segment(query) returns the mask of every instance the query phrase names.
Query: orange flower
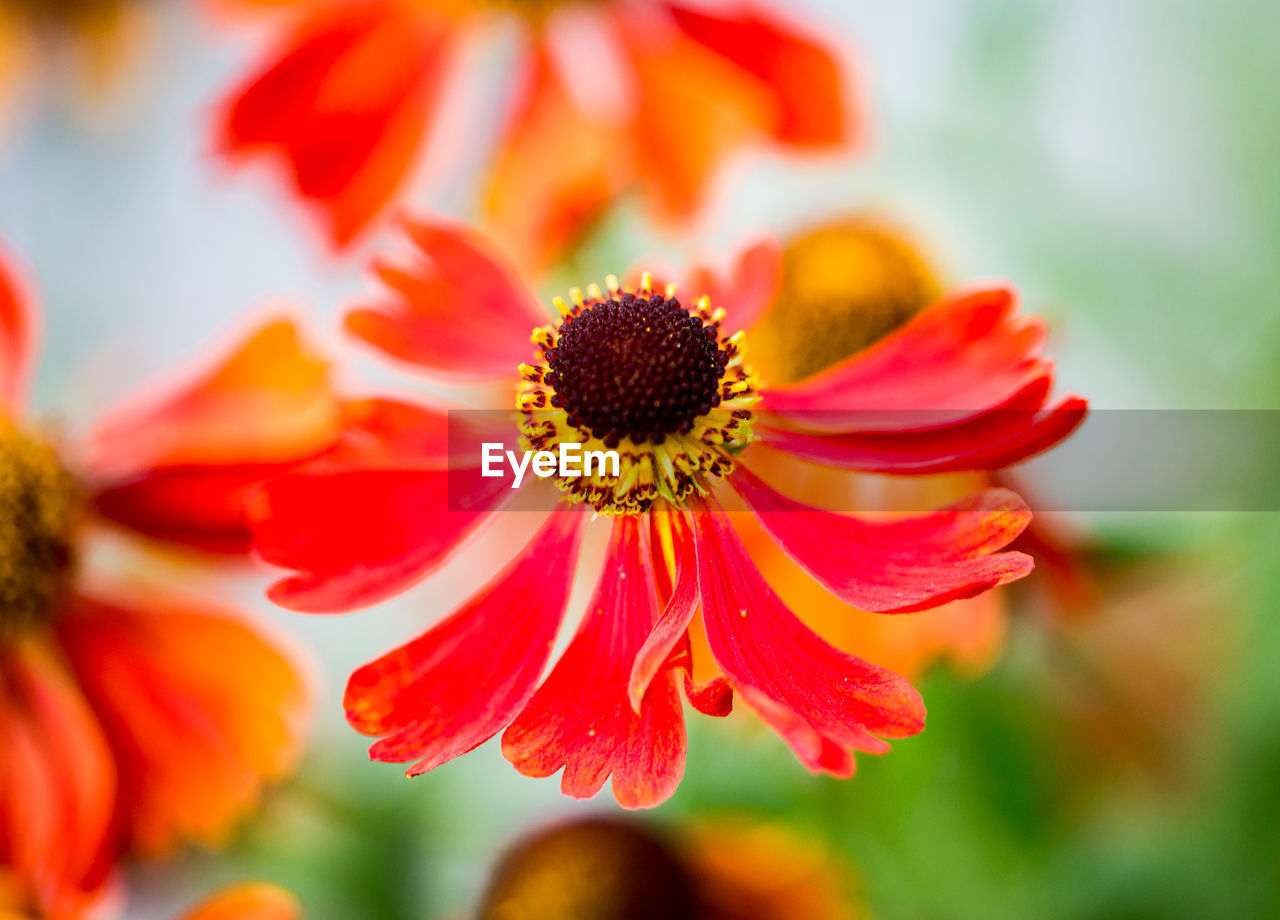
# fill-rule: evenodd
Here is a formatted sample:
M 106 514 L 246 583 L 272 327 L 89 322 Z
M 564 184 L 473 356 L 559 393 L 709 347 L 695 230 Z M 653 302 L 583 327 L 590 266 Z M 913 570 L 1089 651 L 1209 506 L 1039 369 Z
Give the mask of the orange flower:
M 32 349 L 34 314 L 13 270 L 0 256 L 0 738 L 0 904 L 56 920 L 80 917 L 110 901 L 115 863 L 128 850 L 164 854 L 184 840 L 221 844 L 239 818 L 252 808 L 264 781 L 283 777 L 299 754 L 306 695 L 299 677 L 282 652 L 239 617 L 209 602 L 135 583 L 105 583 L 88 559 L 110 522 L 179 546 L 243 553 L 247 545 L 242 502 L 253 484 L 325 449 L 336 434 L 340 412 L 328 391 L 325 365 L 303 347 L 287 321 L 266 325 L 212 371 L 182 387 L 149 394 L 115 412 L 86 440 L 56 439 L 21 418 L 21 399 Z
M 261 882 L 254 882 L 230 886 L 216 892 L 182 915 L 178 920 L 302 920 L 301 906 L 291 893 L 277 886 Z M 6 890 L 0 885 L 0 920 L 39 920 L 13 906 L 5 900 Z
M 181 920 L 300 920 L 302 913 L 301 907 L 296 898 L 288 891 L 268 883 L 256 882 L 228 887 L 218 892 L 182 916 Z
M 735 148 L 767 139 L 791 150 L 839 149 L 855 133 L 845 110 L 845 82 L 828 48 L 751 3 L 740 3 L 721 11 L 670 0 L 537 1 L 509 5 L 525 39 L 513 110 L 507 111 L 488 195 L 488 216 L 506 249 L 540 266 L 578 237 L 616 195 L 638 188 L 656 215 L 672 222 L 688 218 L 701 203 L 716 169 Z M 345 246 L 403 191 L 411 166 L 431 129 L 441 93 L 454 72 L 452 55 L 473 25 L 488 25 L 498 4 L 485 0 L 371 0 L 295 0 L 293 24 L 264 62 L 230 96 L 217 129 L 224 155 L 236 159 L 262 151 L 280 155 L 299 196 L 318 210 L 332 244 Z M 248 8 L 261 8 L 261 0 L 240 0 Z

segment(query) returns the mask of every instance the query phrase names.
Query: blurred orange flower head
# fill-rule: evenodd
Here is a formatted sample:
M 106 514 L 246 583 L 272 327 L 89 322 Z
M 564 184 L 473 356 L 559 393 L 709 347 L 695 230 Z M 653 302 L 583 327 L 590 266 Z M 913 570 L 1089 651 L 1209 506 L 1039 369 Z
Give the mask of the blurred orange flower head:
M 282 777 L 298 758 L 307 699 L 299 676 L 284 653 L 239 616 L 203 599 L 133 581 L 102 580 L 84 557 L 109 526 L 176 546 L 243 555 L 249 545 L 244 503 L 247 488 L 324 448 L 335 435 L 338 412 L 307 411 L 330 403 L 322 362 L 305 350 L 289 324 L 267 325 L 210 373 L 189 384 L 150 394 L 112 414 L 87 439 L 69 439 L 35 425 L 21 411 L 34 340 L 35 309 L 12 264 L 0 255 L 0 638 L 0 888 L 15 910 L 31 910 L 51 920 L 69 920 L 112 907 L 116 862 L 126 851 L 164 855 L 183 840 L 222 844 L 239 818 L 252 808 L 265 781 Z

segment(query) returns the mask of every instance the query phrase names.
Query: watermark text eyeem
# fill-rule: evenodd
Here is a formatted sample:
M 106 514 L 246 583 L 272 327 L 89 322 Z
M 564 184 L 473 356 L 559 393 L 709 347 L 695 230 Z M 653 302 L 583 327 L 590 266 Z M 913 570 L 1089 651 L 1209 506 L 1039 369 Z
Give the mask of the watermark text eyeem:
M 509 468 L 513 478 L 512 489 L 518 489 L 529 471 L 540 478 L 556 477 L 567 478 L 595 475 L 617 478 L 620 474 L 620 456 L 615 450 L 584 451 L 580 442 L 559 442 L 557 451 L 516 451 L 504 449 L 502 442 L 483 442 L 482 447 L 482 477 L 501 477 L 507 474 L 503 464 Z

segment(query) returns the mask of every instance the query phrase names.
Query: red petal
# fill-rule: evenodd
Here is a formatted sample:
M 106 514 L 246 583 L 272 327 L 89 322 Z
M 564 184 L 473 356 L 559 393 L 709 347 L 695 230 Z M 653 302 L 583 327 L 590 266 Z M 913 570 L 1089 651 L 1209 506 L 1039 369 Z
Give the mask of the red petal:
M 352 406 L 343 440 L 322 460 L 269 481 L 256 494 L 250 512 L 255 551 L 264 561 L 298 573 L 273 585 L 269 595 L 280 605 L 306 612 L 338 612 L 371 605 L 401 592 L 436 568 L 490 517 L 491 512 L 515 495 L 504 478 L 480 478 L 478 467 L 447 463 L 450 449 L 473 465 L 481 458 L 469 431 L 449 432 L 445 412 L 386 400 L 372 400 Z
M 782 248 L 774 238 L 766 238 L 745 249 L 738 258 L 729 277 L 722 280 L 710 269 L 699 267 L 692 272 L 687 292 L 693 297 L 709 296 L 714 307 L 723 307 L 727 314 L 721 325 L 730 333 L 751 328 L 775 299 L 781 282 Z
M 695 682 L 693 653 L 689 630 L 699 606 L 696 556 L 692 534 L 682 515 L 672 512 L 662 524 L 654 522 L 651 533 L 664 552 L 653 554 L 654 575 L 659 597 L 667 599 L 663 612 L 636 657 L 629 680 L 628 697 L 633 709 L 637 711 L 652 681 L 666 669 L 682 669 L 685 695 L 696 711 L 715 717 L 725 717 L 732 711 L 732 688 L 719 676 L 701 684 Z M 674 567 L 674 585 L 667 573 Z
M 1051 364 L 1040 356 L 1045 337 L 1041 320 L 1016 316 L 1015 294 L 1009 289 L 992 289 L 945 299 L 919 314 L 900 329 L 831 368 L 794 385 L 768 389 L 760 405 L 801 428 L 812 431 L 835 432 L 915 431 L 953 425 L 1005 404 L 1031 386 L 1051 378 Z
M 491 244 L 474 232 L 463 227 L 440 222 L 413 222 L 405 225 L 422 259 L 406 270 L 379 263 L 376 271 L 393 293 L 386 303 L 353 311 L 345 317 L 348 331 L 394 358 L 449 377 L 471 380 L 516 379 L 518 365 L 532 356 L 530 336 L 535 327 L 548 323 L 549 316 L 539 308 L 536 298 Z
M 372 759 L 386 761 L 416 761 L 409 775 L 424 773 L 478 746 L 504 727 L 529 699 L 550 654 L 572 584 L 584 514 L 569 512 L 554 512 L 532 541 L 489 583 L 449 617 L 418 638 L 352 673 L 344 698 L 348 720 L 360 733 L 386 736 L 371 748 Z
M 784 738 L 810 770 L 848 776 L 855 767 L 849 748 L 879 753 L 889 748 L 880 738 L 902 738 L 923 730 L 924 708 L 918 694 L 905 679 L 831 647 L 796 619 L 763 580 L 722 512 L 704 510 L 694 514 L 703 615 L 712 654 L 733 688 Z
M 1083 421 L 1088 409 L 1086 400 L 1072 396 L 1040 412 L 1021 409 L 997 409 L 970 421 L 934 431 L 895 433 L 812 434 L 759 424 L 756 429 L 764 442 L 798 457 L 840 469 L 901 474 L 923 474 L 970 470 L 999 470 L 1051 448 L 1071 434 Z
M 699 601 L 697 578 L 696 557 L 691 539 L 676 540 L 677 565 L 675 586 L 664 609 L 635 656 L 628 687 L 628 696 L 634 709 L 639 712 L 641 702 L 653 681 L 669 664 L 668 660 L 682 639 L 697 610 Z
M 781 142 L 799 147 L 825 147 L 841 144 L 848 135 L 841 73 L 831 51 L 816 41 L 802 37 L 761 10 L 742 4 L 736 17 L 726 12 L 704 13 L 692 8 L 672 4 L 671 10 L 681 29 L 691 37 L 754 76 L 773 96 L 777 112 L 769 132 Z
M 372 470 L 291 474 L 266 484 L 252 509 L 255 549 L 264 561 L 299 573 L 274 584 L 269 593 L 274 601 L 293 610 L 308 612 L 341 612 L 377 603 L 410 587 L 444 561 L 488 516 L 487 512 L 452 512 L 448 510 L 448 474 L 441 471 Z
M 448 408 L 415 404 L 387 398 L 374 397 L 345 403 L 343 407 L 343 431 L 341 439 L 316 463 L 308 464 L 307 469 L 412 469 L 435 470 L 447 468 L 450 463 L 450 417 Z M 459 417 L 454 427 L 457 433 L 462 434 L 461 420 L 472 418 L 472 413 Z M 493 438 L 500 438 L 501 432 L 492 432 Z M 510 420 L 505 420 L 504 428 L 510 429 Z M 489 417 L 476 415 L 486 422 Z
M 0 415 L 11 415 L 19 411 L 24 397 L 33 354 L 35 314 L 31 299 L 16 267 L 8 257 L 4 249 L 0 247 Z
M 228 157 L 263 151 L 278 153 L 288 170 L 299 195 L 318 209 L 334 245 L 346 245 L 367 226 L 402 187 L 419 148 L 447 70 L 453 37 L 449 28 L 408 4 L 391 0 L 327 4 L 311 14 L 255 74 L 230 96 L 218 126 L 219 142 Z
M 121 848 L 110 824 L 117 801 L 116 766 L 95 715 L 59 659 L 42 637 L 9 642 L 0 653 L 0 736 L 5 740 L 0 756 L 0 863 L 11 868 L 36 904 L 50 917 L 80 917 L 102 897 L 106 874 Z
M 633 709 L 627 691 L 633 660 L 659 616 L 647 532 L 633 516 L 616 519 L 609 551 L 596 589 L 577 633 L 553 671 L 503 735 L 503 752 L 522 774 L 547 777 L 563 767 L 562 791 L 581 799 L 595 795 L 611 773 L 614 796 L 623 807 L 652 807 L 671 797 L 684 771 L 685 735 L 681 706 L 672 674 L 669 670 L 650 683 L 640 706 Z
M 224 471 L 194 467 L 159 470 L 140 479 L 100 491 L 94 497 L 94 509 L 104 517 L 160 541 L 192 547 L 205 552 L 229 555 L 243 555 L 250 550 L 251 540 L 245 510 L 254 492 L 264 480 L 281 472 L 278 465 L 234 467 Z
M 301 678 L 283 653 L 236 615 L 184 598 L 150 594 L 113 600 L 76 597 L 59 624 L 59 639 L 108 735 L 119 767 L 124 821 L 133 847 L 150 854 L 170 853 L 183 839 L 217 845 L 226 843 L 237 821 L 253 809 L 266 782 L 284 778 L 300 756 L 309 704 Z
M 733 691 L 731 685 L 723 678 L 716 678 L 704 684 L 696 685 L 687 671 L 684 678 L 685 693 L 691 705 L 700 713 L 714 717 L 726 717 L 733 711 Z
M 727 717 L 733 710 L 733 687 L 722 677 L 715 677 L 703 683 L 696 682 L 694 675 L 693 643 L 687 631 L 678 636 L 671 655 L 662 663 L 668 668 L 681 670 L 686 698 L 694 709 L 703 714 L 714 717 Z M 696 585 L 696 568 L 693 575 Z
M 740 465 L 729 481 L 753 508 L 760 522 L 784 552 L 839 599 L 864 611 L 891 613 L 917 611 L 978 594 L 1030 574 L 1034 564 L 1030 556 L 1018 552 L 995 553 L 1018 536 L 1031 521 L 1031 512 L 1014 492 L 993 488 L 943 510 L 926 515 L 888 521 L 871 521 L 820 510 L 785 497 Z

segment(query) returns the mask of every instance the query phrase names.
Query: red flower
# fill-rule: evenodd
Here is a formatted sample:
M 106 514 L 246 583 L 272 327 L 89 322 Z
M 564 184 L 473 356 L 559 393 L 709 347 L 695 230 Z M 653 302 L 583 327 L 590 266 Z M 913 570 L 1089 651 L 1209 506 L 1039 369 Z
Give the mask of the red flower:
M 543 1 L 526 5 L 518 17 L 525 43 L 513 111 L 499 113 L 505 124 L 488 194 L 489 214 L 512 250 L 539 264 L 571 242 L 619 193 L 640 186 L 654 211 L 671 221 L 686 218 L 699 206 L 715 170 L 731 151 L 763 137 L 791 149 L 837 149 L 852 135 L 839 68 L 826 48 L 748 2 L 713 12 L 671 0 L 611 0 L 595 3 Z M 333 244 L 346 245 L 402 192 L 411 166 L 431 129 L 444 88 L 455 72 L 454 53 L 472 26 L 491 24 L 490 3 L 426 4 L 403 0 L 302 0 L 288 35 L 253 74 L 231 94 L 218 127 L 219 143 L 230 158 L 269 151 L 281 157 L 298 194 L 318 211 Z
M 284 654 L 239 617 L 207 602 L 137 582 L 104 584 L 89 558 L 107 526 L 115 524 L 174 545 L 243 553 L 248 537 L 243 503 L 249 487 L 327 448 L 336 435 L 340 412 L 328 391 L 325 366 L 303 347 L 289 322 L 275 322 L 260 329 L 215 369 L 185 386 L 148 394 L 110 415 L 87 440 L 58 444 L 21 417 L 21 397 L 32 352 L 34 315 L 12 269 L 0 258 L 0 650 L 0 886 L 14 910 L 31 910 L 54 920 L 81 917 L 108 898 L 116 862 L 128 850 L 161 855 L 185 839 L 214 844 L 224 841 L 236 820 L 253 806 L 264 781 L 283 776 L 299 752 L 306 700 L 301 680 Z
M 390 290 L 382 303 L 349 314 L 347 329 L 389 355 L 446 378 L 509 380 L 513 399 L 488 433 L 448 426 L 444 411 L 385 400 L 370 402 L 365 424 L 324 467 L 297 471 L 266 484 L 255 507 L 257 549 L 264 559 L 296 571 L 271 589 L 274 600 L 300 611 L 338 611 L 368 605 L 402 591 L 437 567 L 513 495 L 508 480 L 480 477 L 481 439 L 547 449 L 563 442 L 619 451 L 620 472 L 554 480 L 564 501 L 518 555 L 457 611 L 422 636 L 353 673 L 346 694 L 347 717 L 360 732 L 381 737 L 370 753 L 377 760 L 414 761 L 412 775 L 432 769 L 504 730 L 503 751 L 522 773 L 543 777 L 563 768 L 562 787 L 568 795 L 592 796 L 612 773 L 614 794 L 626 806 L 655 805 L 673 792 L 682 774 L 685 736 L 678 683 L 698 710 L 723 716 L 735 693 L 781 735 L 810 769 L 848 777 L 854 770 L 853 750 L 876 752 L 922 728 L 925 709 L 906 680 L 827 644 L 801 623 L 760 577 L 723 506 L 743 502 L 786 553 L 828 591 L 864 611 L 911 612 L 982 593 L 1030 572 L 1029 556 L 998 552 L 1028 524 L 1030 512 L 1012 492 L 992 488 L 941 512 L 891 520 L 861 519 L 798 504 L 752 471 L 763 444 L 847 469 L 919 473 L 1006 465 L 1065 438 L 1085 413 L 1080 398 L 1048 402 L 1052 368 L 1040 355 L 1043 327 L 1016 314 L 1011 291 L 994 289 L 945 298 L 879 342 L 825 372 L 789 387 L 761 388 L 744 359 L 745 336 L 720 334 L 757 314 L 770 293 L 777 252 L 765 245 L 746 253 L 732 282 L 711 284 L 734 309 L 729 315 L 702 298 L 690 309 L 644 280 L 638 288 L 577 291 L 550 325 L 531 294 L 484 241 L 459 228 L 417 223 L 408 228 L 422 258 L 406 268 L 378 266 Z M 583 533 L 609 529 L 607 556 L 583 620 L 564 654 L 539 686 L 566 607 Z M 537 363 L 519 364 L 532 328 Z M 604 520 L 569 511 L 589 504 Z

